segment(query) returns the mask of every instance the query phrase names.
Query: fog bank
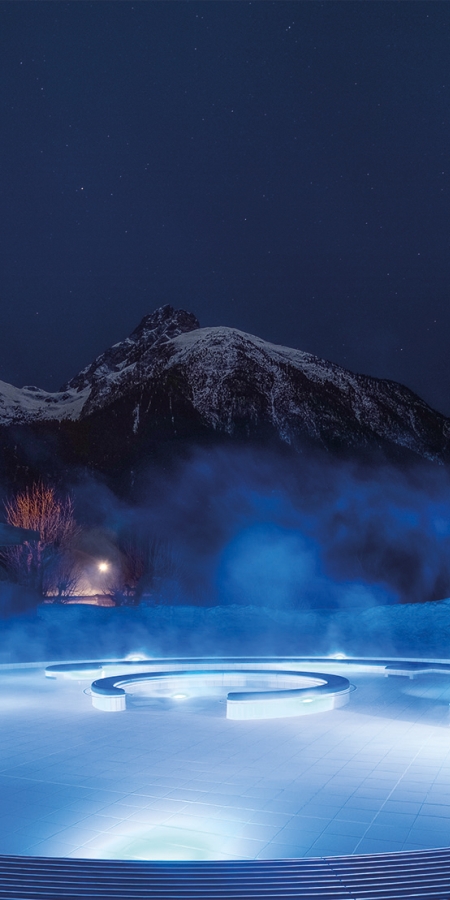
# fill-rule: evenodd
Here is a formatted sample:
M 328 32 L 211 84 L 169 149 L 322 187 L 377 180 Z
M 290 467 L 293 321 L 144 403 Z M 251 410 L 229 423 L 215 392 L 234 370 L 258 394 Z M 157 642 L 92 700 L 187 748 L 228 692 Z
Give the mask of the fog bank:
M 423 605 L 379 606 L 359 611 L 278 611 L 273 609 L 235 606 L 202 608 L 190 606 L 106 609 L 86 606 L 41 606 L 33 613 L 3 622 L 0 650 L 0 663 L 123 657 L 129 654 L 144 654 L 150 656 L 229 655 L 250 654 L 325 655 L 337 653 L 360 656 L 411 656 L 448 657 L 450 644 L 450 599 Z
M 74 486 L 75 504 L 87 524 L 114 532 L 127 527 L 141 528 L 169 542 L 175 565 L 171 586 L 164 586 L 157 601 L 208 606 L 235 604 L 287 609 L 343 609 L 442 599 L 450 595 L 450 479 L 446 468 L 419 463 L 402 469 L 391 464 L 339 460 L 324 452 L 296 455 L 251 448 L 192 448 L 184 460 L 161 469 L 140 472 L 132 504 L 121 501 L 103 485 L 89 479 Z

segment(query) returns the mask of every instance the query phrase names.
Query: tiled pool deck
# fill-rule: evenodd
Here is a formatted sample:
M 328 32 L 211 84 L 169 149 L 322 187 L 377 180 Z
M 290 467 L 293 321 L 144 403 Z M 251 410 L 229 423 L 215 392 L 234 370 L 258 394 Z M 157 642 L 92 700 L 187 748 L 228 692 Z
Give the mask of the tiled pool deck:
M 225 702 L 213 697 L 173 701 L 149 700 L 136 692 L 133 705 L 123 713 L 104 713 L 94 709 L 83 690 L 90 682 L 45 680 L 43 670 L 1 670 L 0 679 L 0 853 L 51 856 L 160 859 L 262 859 L 380 852 L 445 846 L 450 844 L 450 676 L 425 675 L 412 681 L 369 674 L 355 667 L 346 674 L 357 688 L 348 706 L 331 712 L 280 720 L 234 721 L 225 719 Z

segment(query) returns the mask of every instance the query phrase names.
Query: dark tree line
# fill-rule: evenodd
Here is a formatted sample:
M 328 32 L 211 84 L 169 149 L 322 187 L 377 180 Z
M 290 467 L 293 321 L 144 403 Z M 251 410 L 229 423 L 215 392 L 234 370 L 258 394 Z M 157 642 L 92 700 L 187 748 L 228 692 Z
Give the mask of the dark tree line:
M 86 589 L 87 573 L 97 567 L 97 561 L 80 550 L 84 530 L 76 520 L 73 501 L 70 495 L 62 496 L 53 486 L 37 480 L 28 488 L 17 493 L 4 503 L 6 523 L 17 528 L 27 529 L 37 533 L 36 539 L 30 539 L 14 546 L 0 547 L 0 562 L 4 579 L 24 587 L 38 598 L 63 602 L 65 598 L 78 595 Z M 104 565 L 105 573 L 101 580 L 101 592 L 109 594 L 117 605 L 139 605 L 145 597 L 157 599 L 159 584 L 165 579 L 176 578 L 177 566 L 173 551 L 168 541 L 156 536 L 141 526 L 122 528 L 113 537 L 114 561 Z

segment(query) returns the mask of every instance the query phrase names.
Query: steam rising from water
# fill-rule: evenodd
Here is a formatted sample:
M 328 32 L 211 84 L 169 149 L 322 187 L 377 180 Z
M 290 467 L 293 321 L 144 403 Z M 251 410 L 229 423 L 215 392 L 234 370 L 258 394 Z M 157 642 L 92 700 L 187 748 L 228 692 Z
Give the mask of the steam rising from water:
M 217 449 L 193 450 L 188 458 L 164 471 L 150 469 L 140 479 L 134 503 L 118 499 L 104 484 L 86 480 L 72 487 L 78 516 L 91 530 L 94 555 L 96 535 L 102 535 L 98 558 L 103 558 L 105 533 L 113 545 L 115 532 L 124 527 L 143 527 L 169 543 L 176 564 L 172 576 L 159 584 L 153 598 L 158 604 L 224 608 L 236 605 L 295 615 L 309 611 L 310 616 L 331 620 L 331 609 L 334 613 L 437 599 L 450 595 L 450 480 L 446 470 L 422 464 L 407 469 L 385 464 L 375 466 L 332 460 L 325 454 L 293 456 L 260 450 Z M 113 645 L 118 652 L 165 650 L 161 637 L 150 647 L 143 628 L 127 646 L 116 640 L 102 642 L 104 650 Z M 3 609 L 7 614 L 18 608 L 17 588 L 3 588 Z M 329 652 L 344 650 L 330 633 Z M 183 649 L 197 651 L 185 632 Z M 130 609 L 136 623 L 142 613 Z
M 450 593 L 450 480 L 446 470 L 422 464 L 405 470 L 387 465 L 372 466 L 332 460 L 325 454 L 292 456 L 252 450 L 218 449 L 192 452 L 190 458 L 167 473 L 149 471 L 140 486 L 138 500 L 133 509 L 119 502 L 104 488 L 90 484 L 78 488 L 77 499 L 84 515 L 113 530 L 125 522 L 141 522 L 171 543 L 179 564 L 179 600 L 203 604 L 257 602 L 278 608 L 338 607 L 359 604 L 414 602 L 443 598 Z

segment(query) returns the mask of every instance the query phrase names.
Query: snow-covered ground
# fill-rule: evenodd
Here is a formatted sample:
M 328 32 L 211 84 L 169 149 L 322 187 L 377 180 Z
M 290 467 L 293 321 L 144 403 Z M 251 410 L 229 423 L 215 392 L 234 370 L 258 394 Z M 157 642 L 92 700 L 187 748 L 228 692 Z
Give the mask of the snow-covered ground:
M 34 386 L 26 386 L 21 389 L 0 380 L 0 424 L 7 425 L 18 423 L 25 423 L 46 420 L 76 419 L 80 416 L 82 408 L 89 394 L 87 389 L 82 391 L 70 390 L 51 393 Z
M 299 718 L 240 722 L 226 719 L 223 696 L 157 700 L 137 691 L 124 713 L 103 713 L 94 709 L 86 692 L 90 681 L 48 681 L 42 668 L 0 668 L 0 853 L 79 857 L 167 859 L 283 858 L 412 849 L 447 845 L 450 823 L 449 676 L 427 675 L 413 681 L 391 678 L 353 666 L 347 675 L 357 688 L 346 708 Z

